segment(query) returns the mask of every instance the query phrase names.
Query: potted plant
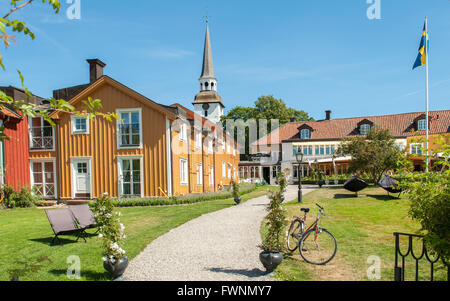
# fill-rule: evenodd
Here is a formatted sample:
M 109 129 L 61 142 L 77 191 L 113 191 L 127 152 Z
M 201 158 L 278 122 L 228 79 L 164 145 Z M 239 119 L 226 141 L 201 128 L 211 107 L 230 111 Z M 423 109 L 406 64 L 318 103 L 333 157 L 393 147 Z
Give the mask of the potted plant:
M 232 189 L 232 193 L 234 200 L 237 203 L 235 204 L 240 204 L 241 200 L 239 189 L 239 186 L 233 178 L 231 180 Z
M 339 183 L 338 176 L 336 175 L 333 176 L 334 185 L 338 185 Z
M 284 173 L 280 173 L 277 178 L 279 178 L 280 190 L 273 193 L 269 196 L 270 202 L 267 208 L 268 214 L 265 223 L 267 227 L 267 232 L 260 247 L 263 250 L 260 254 L 259 258 L 268 273 L 273 272 L 276 267 L 282 262 L 283 257 L 281 252 L 284 250 L 284 230 L 286 223 L 285 210 L 281 207 L 282 201 L 281 197 L 285 188 L 283 186 L 284 181 L 280 178 L 284 177 Z
M 124 231 L 125 227 L 120 221 L 121 213 L 115 210 L 111 199 L 105 193 L 102 197 L 97 199 L 94 203 L 94 216 L 99 227 L 99 238 L 101 238 L 103 242 L 103 250 L 104 250 L 102 259 L 104 268 L 116 278 L 120 277 L 124 272 L 128 265 L 128 259 L 125 255 L 125 250 L 123 250 L 123 239 L 126 238 Z

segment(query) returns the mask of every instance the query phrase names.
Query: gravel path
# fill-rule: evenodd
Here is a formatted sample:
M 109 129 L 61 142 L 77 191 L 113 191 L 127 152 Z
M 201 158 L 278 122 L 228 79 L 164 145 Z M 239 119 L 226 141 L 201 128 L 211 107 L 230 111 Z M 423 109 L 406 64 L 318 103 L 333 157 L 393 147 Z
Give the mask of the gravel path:
M 224 281 L 273 280 L 265 274 L 265 270 L 259 260 L 260 250 L 257 246 L 261 243 L 260 232 L 260 225 L 266 213 L 265 206 L 268 202 L 268 196 L 262 196 L 248 201 L 238 206 L 234 206 L 218 211 L 203 215 L 180 226 L 159 237 L 152 242 L 136 257 L 130 263 L 124 275 L 126 279 L 131 280 L 158 281 L 158 280 L 177 281 Z M 286 202 L 297 197 L 297 188 L 289 185 L 286 194 Z M 314 189 L 305 187 L 302 193 L 306 193 Z

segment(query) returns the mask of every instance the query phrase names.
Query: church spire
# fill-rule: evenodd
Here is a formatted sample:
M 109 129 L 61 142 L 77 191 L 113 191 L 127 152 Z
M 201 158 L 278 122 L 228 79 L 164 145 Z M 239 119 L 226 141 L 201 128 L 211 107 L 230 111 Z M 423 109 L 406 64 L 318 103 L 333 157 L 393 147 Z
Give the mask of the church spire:
M 215 78 L 213 64 L 211 47 L 210 42 L 210 36 L 209 32 L 208 19 L 206 22 L 206 31 L 204 47 L 203 62 L 201 78 Z

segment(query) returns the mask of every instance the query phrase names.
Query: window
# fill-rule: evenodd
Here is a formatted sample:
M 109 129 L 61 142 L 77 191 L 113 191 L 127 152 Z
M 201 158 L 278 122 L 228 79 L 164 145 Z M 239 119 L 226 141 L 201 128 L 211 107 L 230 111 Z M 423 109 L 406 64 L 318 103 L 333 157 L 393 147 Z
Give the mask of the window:
M 360 134 L 363 135 L 369 134 L 368 133 L 370 130 L 370 125 L 368 124 L 362 124 L 360 127 Z
M 279 172 L 281 172 L 281 166 L 272 166 L 272 177 L 275 178 L 276 178 Z
M 228 178 L 232 179 L 231 178 L 231 164 L 229 164 L 228 167 Z
M 225 152 L 225 145 L 226 143 L 224 138 L 222 141 L 222 151 Z
M 293 167 L 293 178 L 298 178 L 298 167 L 299 166 L 295 165 Z
M 195 139 L 195 147 L 197 148 L 201 148 L 202 144 L 202 135 L 199 131 L 197 134 L 196 132 Z
M 54 150 L 54 129 L 49 123 L 39 116 L 40 117 L 29 118 L 30 132 L 30 150 Z
M 230 154 L 231 153 L 230 144 L 231 143 L 226 143 L 227 149 L 227 154 Z
M 324 146 L 322 146 L 324 145 L 320 146 L 320 155 L 324 155 L 325 153 Z
M 425 130 L 426 130 L 426 119 L 420 119 L 422 120 L 418 120 L 417 125 L 417 129 L 418 131 Z
M 119 159 L 120 183 L 119 190 L 120 188 L 120 195 L 125 196 L 142 196 L 142 190 L 143 186 L 142 183 L 141 170 L 141 166 L 142 158 L 123 158 L 125 157 Z
M 209 168 L 209 185 L 212 186 L 214 185 L 214 170 L 213 166 L 210 165 Z
M 423 155 L 422 154 L 422 144 L 420 143 L 413 143 L 415 144 L 411 144 L 411 154 Z
M 196 172 L 197 178 L 197 185 L 203 185 L 203 172 L 202 165 L 203 164 L 199 163 L 197 165 L 197 174 Z
M 213 144 L 212 140 L 209 140 L 208 143 L 208 151 L 211 155 L 213 152 Z
M 77 116 L 71 116 L 72 134 L 89 134 L 89 120 L 86 118 L 81 117 Z
M 120 118 L 118 121 L 118 142 L 119 148 L 132 148 L 141 147 L 142 141 L 142 126 L 141 109 L 135 109 L 133 110 L 118 110 L 118 114 Z
M 45 198 L 52 198 L 56 197 L 56 185 L 55 164 L 55 160 L 47 161 L 41 161 L 37 160 L 31 162 L 32 181 L 32 185 L 34 188 L 37 194 Z
M 226 178 L 226 164 L 224 160 L 222 163 L 222 178 Z
M 185 159 L 180 159 L 180 181 L 181 185 L 187 185 L 188 183 L 188 171 L 187 160 Z
M 236 149 L 234 145 L 232 145 L 232 148 L 233 156 L 237 155 L 236 154 Z
M 300 133 L 301 139 L 309 139 L 311 138 L 310 134 L 310 130 L 308 129 L 302 129 Z
M 182 123 L 180 126 L 179 139 L 182 141 L 186 141 L 187 137 L 187 128 L 185 123 Z

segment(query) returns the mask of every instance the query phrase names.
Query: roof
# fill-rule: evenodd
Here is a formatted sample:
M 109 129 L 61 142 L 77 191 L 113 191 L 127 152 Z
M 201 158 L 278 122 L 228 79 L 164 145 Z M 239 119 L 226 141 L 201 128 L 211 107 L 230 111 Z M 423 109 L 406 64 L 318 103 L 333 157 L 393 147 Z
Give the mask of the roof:
M 103 75 L 93 83 L 88 85 L 78 93 L 70 99 L 65 99 L 70 102 L 68 103 L 73 105 L 86 98 L 95 90 L 105 84 L 111 85 L 144 104 L 149 106 L 153 108 L 157 111 L 165 115 L 172 120 L 176 119 L 176 114 L 172 110 L 168 110 L 166 106 L 159 104 L 139 93 L 111 78 L 109 76 Z M 50 114 L 50 118 L 57 118 L 59 113 L 60 112 L 56 111 Z M 65 89 L 59 89 L 58 92 Z M 81 87 L 82 85 L 75 87 Z
M 205 41 L 204 48 L 203 61 L 201 78 L 215 78 L 213 64 L 211 47 L 210 42 L 209 28 L 207 24 L 206 28 Z
M 3 103 L 1 107 L 0 105 L 0 118 L 4 117 L 2 116 L 7 116 L 18 119 L 22 119 L 22 116 L 19 114 L 14 110 L 8 107 L 4 104 Z
M 224 106 L 222 102 L 222 99 L 219 94 L 215 91 L 211 90 L 207 91 L 202 91 L 197 94 L 196 95 L 193 104 L 210 103 L 219 103 L 223 108 Z
M 421 135 L 425 135 L 425 131 L 414 131 L 416 127 L 416 121 L 421 118 L 425 118 L 425 112 L 414 112 L 412 113 L 406 113 L 389 115 L 357 117 L 337 119 L 314 121 L 293 122 L 288 123 L 264 137 L 255 142 L 256 145 L 262 145 L 279 144 L 280 142 L 299 142 L 319 140 L 339 140 L 346 137 L 350 137 L 359 135 L 358 125 L 360 125 L 362 121 L 370 123 L 381 129 L 388 129 L 393 136 L 398 138 Z M 429 112 L 430 125 L 429 134 L 435 134 L 450 133 L 450 110 L 442 110 Z M 312 128 L 311 135 L 311 139 L 303 140 L 299 137 L 299 128 L 308 128 Z

